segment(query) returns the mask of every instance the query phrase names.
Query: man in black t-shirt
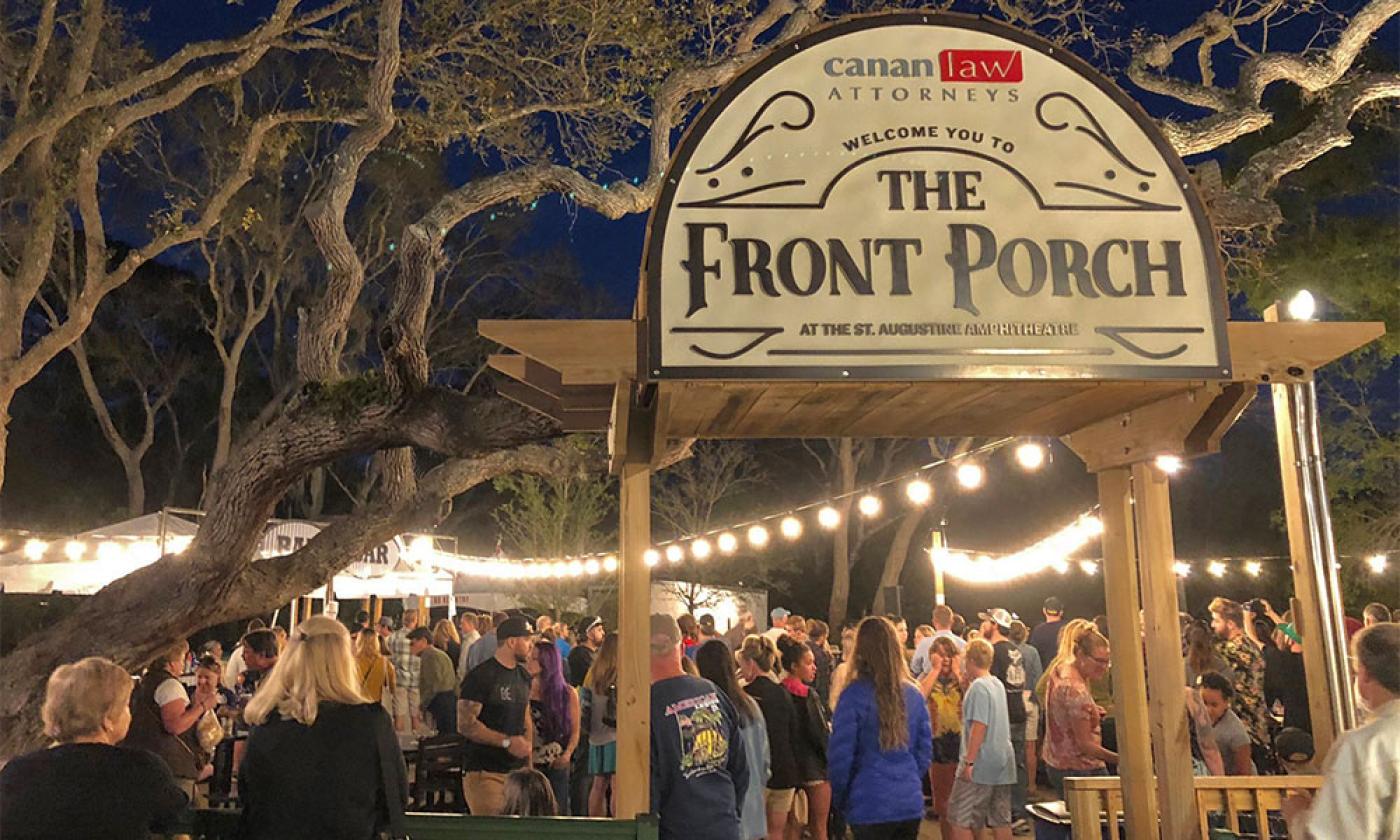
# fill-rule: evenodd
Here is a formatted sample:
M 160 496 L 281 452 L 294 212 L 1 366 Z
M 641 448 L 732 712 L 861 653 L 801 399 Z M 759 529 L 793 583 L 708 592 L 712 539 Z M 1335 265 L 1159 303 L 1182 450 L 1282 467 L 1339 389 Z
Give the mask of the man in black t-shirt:
M 993 645 L 994 655 L 990 673 L 1002 682 L 1006 692 L 1012 745 L 1017 771 L 1017 782 L 1012 792 L 1013 827 L 1027 820 L 1026 804 L 1028 779 L 1025 758 L 1025 729 L 1026 714 L 1024 694 L 1032 686 L 1027 686 L 1026 672 L 1023 653 L 1006 635 L 1017 616 L 1002 608 L 995 608 L 979 614 L 982 637 Z
M 568 655 L 567 660 L 568 677 L 570 684 L 576 688 L 581 687 L 594 659 L 606 636 L 605 626 L 600 616 L 587 616 L 580 620 L 575 627 L 575 635 L 577 642 Z
M 682 668 L 681 633 L 675 619 L 665 614 L 652 614 L 650 647 L 651 659 L 651 808 L 660 818 L 660 840 L 741 840 L 740 809 L 748 785 L 749 765 L 735 710 L 723 691 L 709 681 L 685 674 Z
M 532 753 L 533 729 L 529 710 L 530 678 L 524 666 L 533 643 L 534 633 L 528 619 L 513 616 L 496 627 L 497 646 L 495 655 L 470 671 L 462 682 L 458 707 L 458 730 L 468 741 L 464 756 L 464 793 L 471 813 L 480 816 L 501 814 L 504 809 L 504 785 L 509 773 L 525 764 Z

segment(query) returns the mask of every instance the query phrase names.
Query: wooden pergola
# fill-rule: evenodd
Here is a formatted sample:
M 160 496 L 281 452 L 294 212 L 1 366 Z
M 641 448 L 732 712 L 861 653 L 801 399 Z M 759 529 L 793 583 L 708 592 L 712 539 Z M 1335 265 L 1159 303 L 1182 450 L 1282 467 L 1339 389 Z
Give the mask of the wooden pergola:
M 620 524 L 618 814 L 632 815 L 649 809 L 649 673 L 647 648 L 650 576 L 643 554 L 650 546 L 649 476 L 670 441 L 689 439 L 830 437 L 1053 436 L 1061 438 L 1097 477 L 1101 510 L 1104 584 L 1112 647 L 1116 717 L 1128 837 L 1198 837 L 1185 701 L 1169 488 L 1166 477 L 1151 465 L 1157 455 L 1202 456 L 1219 450 L 1221 439 L 1265 384 L 1273 386 L 1289 537 L 1313 724 L 1319 758 L 1347 723 L 1328 672 L 1323 626 L 1340 622 L 1339 605 L 1324 598 L 1316 540 L 1306 539 L 1310 525 L 1293 429 L 1299 424 L 1285 389 L 1310 384 L 1314 371 L 1384 334 L 1380 323 L 1279 322 L 1229 322 L 1230 372 L 1221 380 L 942 379 L 933 381 L 651 380 L 638 363 L 645 355 L 644 320 L 481 321 L 480 333 L 513 352 L 492 356 L 489 365 L 505 376 L 500 393 L 557 421 L 568 432 L 607 432 L 613 468 L 620 477 Z

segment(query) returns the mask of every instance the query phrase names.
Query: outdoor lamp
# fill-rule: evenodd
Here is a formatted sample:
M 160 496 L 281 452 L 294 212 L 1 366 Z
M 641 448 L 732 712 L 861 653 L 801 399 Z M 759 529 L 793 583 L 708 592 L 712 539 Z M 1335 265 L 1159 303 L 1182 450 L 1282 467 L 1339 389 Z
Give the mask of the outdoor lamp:
M 1308 290 L 1304 289 L 1297 292 L 1287 303 L 1287 312 L 1290 320 L 1299 321 L 1308 321 L 1313 320 L 1316 313 L 1316 301 L 1314 297 Z

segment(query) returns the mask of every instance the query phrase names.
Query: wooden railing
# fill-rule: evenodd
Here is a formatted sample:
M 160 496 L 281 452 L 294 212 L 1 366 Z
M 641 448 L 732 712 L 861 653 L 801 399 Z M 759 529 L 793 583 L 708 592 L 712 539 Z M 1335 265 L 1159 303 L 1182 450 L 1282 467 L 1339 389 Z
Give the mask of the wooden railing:
M 1241 817 L 1254 821 L 1256 835 L 1262 840 L 1281 840 L 1288 835 L 1270 831 L 1269 812 L 1281 812 L 1283 799 L 1292 791 L 1314 791 L 1321 787 L 1324 777 L 1309 775 L 1282 776 L 1195 777 L 1196 808 L 1200 839 L 1211 838 L 1211 815 L 1219 815 L 1215 827 L 1241 833 Z M 1084 777 L 1065 780 L 1066 803 L 1070 812 L 1072 840 L 1100 840 L 1105 836 L 1113 840 L 1129 840 L 1119 826 L 1119 818 L 1123 811 L 1123 799 L 1119 777 Z

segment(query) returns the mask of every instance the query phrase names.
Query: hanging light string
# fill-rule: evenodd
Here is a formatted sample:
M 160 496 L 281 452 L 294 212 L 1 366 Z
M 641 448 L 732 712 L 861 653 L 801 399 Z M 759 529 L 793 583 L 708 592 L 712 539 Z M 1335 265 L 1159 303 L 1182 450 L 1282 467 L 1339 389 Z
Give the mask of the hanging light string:
M 742 541 L 754 549 L 765 549 L 774 538 L 769 526 L 776 522 L 778 533 L 789 542 L 800 538 L 806 528 L 802 516 L 815 510 L 816 525 L 832 531 L 843 521 L 837 506 L 855 500 L 855 510 L 868 519 L 879 515 L 884 505 L 877 492 L 906 480 L 906 495 L 911 504 L 922 506 L 932 501 L 933 488 L 922 476 L 932 470 L 958 464 L 957 482 L 966 490 L 978 489 L 985 479 L 985 470 L 977 459 L 1016 440 L 1006 436 L 961 453 L 927 462 L 880 481 L 868 483 L 852 490 L 771 513 L 658 542 L 643 552 L 646 565 L 656 568 L 663 560 L 675 566 L 689 557 L 702 562 L 717 554 L 727 556 L 737 553 Z M 495 579 L 526 580 L 593 576 L 616 572 L 619 565 L 617 552 L 601 552 L 546 559 L 527 558 L 519 559 L 472 557 L 438 551 L 429 535 L 411 538 L 408 549 L 409 557 L 452 572 Z M 1025 442 L 1017 449 L 1017 461 L 1028 470 L 1038 469 L 1048 458 L 1039 442 Z M 1031 447 L 1041 449 L 1036 458 L 1027 454 Z
M 1049 568 L 1054 568 L 1062 574 L 1068 571 L 1070 557 L 1103 534 L 1103 525 L 1095 506 L 1055 532 L 1025 548 L 1013 553 L 998 556 L 942 547 L 932 550 L 931 556 L 934 564 L 950 577 L 969 583 L 985 584 L 1009 581 L 1035 574 Z M 1091 561 L 1081 561 L 1081 569 L 1090 574 L 1097 573 L 1097 563 L 1090 568 Z

